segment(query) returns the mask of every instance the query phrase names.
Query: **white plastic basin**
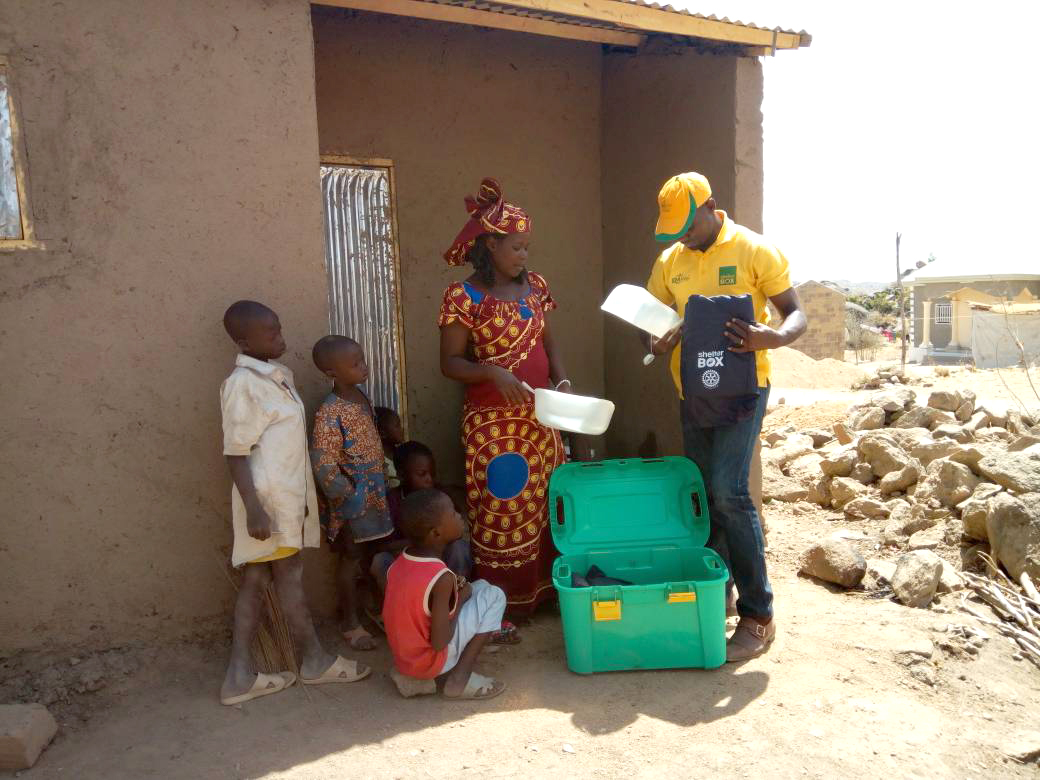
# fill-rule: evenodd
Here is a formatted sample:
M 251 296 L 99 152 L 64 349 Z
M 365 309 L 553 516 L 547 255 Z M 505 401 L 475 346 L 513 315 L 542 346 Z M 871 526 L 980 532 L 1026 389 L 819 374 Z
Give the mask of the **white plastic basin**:
M 525 382 L 525 387 L 533 393 L 535 398 L 535 415 L 538 422 L 547 427 L 569 432 L 592 435 L 600 435 L 608 429 L 616 405 L 608 400 L 542 389 L 532 390 Z
M 601 309 L 649 333 L 658 338 L 662 338 L 681 324 L 681 320 L 676 311 L 659 301 L 644 288 L 627 284 L 621 284 L 614 288 L 602 305 Z

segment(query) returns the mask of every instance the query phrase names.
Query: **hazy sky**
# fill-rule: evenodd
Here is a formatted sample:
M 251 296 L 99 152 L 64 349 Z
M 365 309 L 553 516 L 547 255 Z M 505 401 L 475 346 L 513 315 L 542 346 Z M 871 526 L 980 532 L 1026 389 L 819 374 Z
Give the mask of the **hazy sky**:
M 671 1 L 674 6 L 769 26 L 808 30 L 814 38 L 810 47 L 765 58 L 765 232 L 792 260 L 792 277 L 886 281 L 894 277 L 894 233 L 901 230 L 904 264 L 936 254 L 937 262 L 922 273 L 932 276 L 1013 272 L 1040 274 L 1040 248 L 1029 239 L 1040 203 L 1040 107 L 1037 59 L 1028 38 L 1040 21 L 1040 3 L 878 1 L 870 3 L 744 0 Z

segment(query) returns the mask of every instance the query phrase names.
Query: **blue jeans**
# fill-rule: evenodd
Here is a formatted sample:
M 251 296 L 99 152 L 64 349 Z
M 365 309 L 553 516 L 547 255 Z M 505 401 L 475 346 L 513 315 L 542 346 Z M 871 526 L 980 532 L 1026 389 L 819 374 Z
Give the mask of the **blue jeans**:
M 709 500 L 710 526 L 709 546 L 723 558 L 731 572 L 731 579 L 727 586 L 727 592 L 735 584 L 738 594 L 737 611 L 742 616 L 767 619 L 772 617 L 773 596 L 766 569 L 764 538 L 759 517 L 749 492 L 749 469 L 767 405 L 769 388 L 761 388 L 758 403 L 752 417 L 732 425 L 709 428 L 696 427 L 681 408 L 680 414 L 685 455 L 696 463 L 705 481 Z

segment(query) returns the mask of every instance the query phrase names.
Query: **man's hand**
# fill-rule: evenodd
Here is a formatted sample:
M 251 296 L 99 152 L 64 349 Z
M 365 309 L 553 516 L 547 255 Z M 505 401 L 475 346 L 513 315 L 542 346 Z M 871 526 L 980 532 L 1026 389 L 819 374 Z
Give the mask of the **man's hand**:
M 247 531 L 250 537 L 262 541 L 270 538 L 272 522 L 270 517 L 259 504 L 247 510 Z
M 730 341 L 732 345 L 727 349 L 735 353 L 744 353 L 777 348 L 783 344 L 779 333 L 771 327 L 758 323 L 749 323 L 739 319 L 733 319 L 727 322 L 724 334 Z
M 663 337 L 659 339 L 649 335 L 650 349 L 651 353 L 655 355 L 662 355 L 672 351 L 681 340 L 682 325 L 680 325 L 671 331 Z

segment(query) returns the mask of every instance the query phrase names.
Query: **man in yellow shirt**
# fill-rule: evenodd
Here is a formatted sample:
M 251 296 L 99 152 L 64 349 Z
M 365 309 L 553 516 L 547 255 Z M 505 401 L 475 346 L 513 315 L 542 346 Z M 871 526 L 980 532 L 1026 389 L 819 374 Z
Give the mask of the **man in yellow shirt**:
M 740 618 L 736 631 L 727 644 L 727 660 L 735 663 L 763 653 L 775 638 L 771 589 L 767 574 L 761 523 L 750 494 L 748 473 L 767 404 L 770 381 L 769 350 L 790 344 L 803 334 L 808 324 L 797 295 L 790 285 L 787 260 L 782 253 L 758 234 L 733 222 L 724 211 L 718 210 L 706 177 L 693 172 L 676 175 L 666 182 L 658 196 L 659 216 L 654 237 L 670 246 L 656 259 L 646 287 L 657 299 L 675 308 L 682 318 L 690 296 L 751 295 L 756 321 L 729 320 L 722 335 L 731 353 L 753 353 L 760 392 L 753 414 L 733 424 L 709 427 L 694 420 L 686 404 L 680 404 L 685 454 L 702 470 L 709 496 L 711 527 L 710 545 L 727 561 L 738 596 L 735 609 Z M 682 399 L 680 328 L 662 340 L 648 339 L 648 346 L 657 356 L 671 352 L 671 373 Z M 771 327 L 766 302 L 771 301 L 783 319 L 776 328 Z

